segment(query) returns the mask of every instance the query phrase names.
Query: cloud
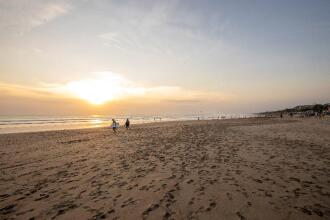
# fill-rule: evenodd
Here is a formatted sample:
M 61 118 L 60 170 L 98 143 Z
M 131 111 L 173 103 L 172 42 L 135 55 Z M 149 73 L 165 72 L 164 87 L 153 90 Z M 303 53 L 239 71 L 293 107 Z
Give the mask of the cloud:
M 136 84 L 123 77 L 122 75 L 110 72 L 97 72 L 92 74 L 93 77 L 72 81 L 62 84 L 52 84 L 42 83 L 37 86 L 31 87 L 12 84 L 0 83 L 0 91 L 3 95 L 45 98 L 49 97 L 82 100 L 84 100 L 92 104 L 103 104 L 107 102 L 127 100 L 141 103 L 166 102 L 176 104 L 188 104 L 190 103 L 199 104 L 203 102 L 219 102 L 229 100 L 235 97 L 232 95 L 227 95 L 217 92 L 193 90 L 187 89 L 177 86 L 166 86 L 162 85 L 154 86 L 147 86 Z
M 3 96 L 23 97 L 43 98 L 50 97 L 54 97 L 55 95 L 55 93 L 51 92 L 48 88 L 42 87 L 33 87 L 21 85 L 0 82 L 0 94 Z
M 66 14 L 70 10 L 71 6 L 67 2 L 61 1 L 39 0 L 0 0 L 0 28 L 8 31 L 12 31 L 20 33 L 30 30 L 35 27 L 43 25 L 55 19 L 60 16 Z
M 221 18 L 220 14 L 214 14 L 211 16 L 206 16 L 202 10 L 193 8 L 190 4 L 183 6 L 181 1 L 154 1 L 148 4 L 138 4 L 130 3 L 123 5 L 110 5 L 109 8 L 110 19 L 105 18 L 109 27 L 108 31 L 103 32 L 98 35 L 107 47 L 111 47 L 129 51 L 139 51 L 153 55 L 157 55 L 162 54 L 177 60 L 185 61 L 196 55 L 202 54 L 204 55 L 213 50 L 219 51 L 219 46 L 222 46 L 221 34 L 230 27 L 230 22 Z M 114 1 L 110 4 L 117 4 Z
M 177 99 L 179 100 L 175 99 L 170 99 L 168 100 L 164 100 L 164 101 L 172 103 L 185 104 L 193 103 L 197 103 L 202 102 L 202 100 L 194 99 Z
M 93 104 L 102 104 L 106 102 L 118 100 L 139 100 L 142 102 L 158 102 L 162 101 L 176 103 L 195 103 L 195 104 L 203 102 L 219 102 L 234 99 L 236 96 L 229 94 L 224 94 L 217 92 L 193 90 L 184 88 L 177 86 L 168 86 L 164 85 L 150 86 L 146 86 L 134 83 L 120 75 L 112 72 L 98 72 L 93 73 L 93 77 L 74 81 L 71 81 L 61 85 L 45 85 L 48 87 L 48 91 L 73 97 L 85 100 Z

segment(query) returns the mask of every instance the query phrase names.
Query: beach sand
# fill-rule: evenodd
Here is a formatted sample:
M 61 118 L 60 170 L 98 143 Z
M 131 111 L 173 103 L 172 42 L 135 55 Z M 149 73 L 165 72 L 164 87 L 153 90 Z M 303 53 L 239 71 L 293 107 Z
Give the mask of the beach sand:
M 131 130 L 120 128 L 116 136 L 110 128 L 102 128 L 0 135 L 0 219 L 236 219 L 240 220 L 249 219 L 330 219 L 330 119 L 258 119 L 243 119 L 157 123 L 133 126 Z

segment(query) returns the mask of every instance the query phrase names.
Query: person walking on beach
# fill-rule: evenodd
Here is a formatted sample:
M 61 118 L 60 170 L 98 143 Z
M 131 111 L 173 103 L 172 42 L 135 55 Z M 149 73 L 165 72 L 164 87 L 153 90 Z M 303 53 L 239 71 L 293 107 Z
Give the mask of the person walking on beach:
M 116 130 L 118 125 L 116 121 L 114 120 L 116 119 L 112 119 L 112 123 L 111 126 L 113 130 L 114 133 L 116 133 Z
M 126 129 L 129 129 L 130 123 L 129 119 L 127 117 L 125 124 Z

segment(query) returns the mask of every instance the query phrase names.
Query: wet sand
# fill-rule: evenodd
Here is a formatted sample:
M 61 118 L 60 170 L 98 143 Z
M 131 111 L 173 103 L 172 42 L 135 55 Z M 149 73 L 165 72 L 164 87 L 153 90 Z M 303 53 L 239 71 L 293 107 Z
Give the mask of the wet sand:
M 330 219 L 330 119 L 310 119 L 296 120 L 260 119 L 240 119 L 212 121 L 168 122 L 134 126 L 128 131 L 121 128 L 116 136 L 109 128 L 88 129 L 0 135 L 0 219 L 239 219 Z

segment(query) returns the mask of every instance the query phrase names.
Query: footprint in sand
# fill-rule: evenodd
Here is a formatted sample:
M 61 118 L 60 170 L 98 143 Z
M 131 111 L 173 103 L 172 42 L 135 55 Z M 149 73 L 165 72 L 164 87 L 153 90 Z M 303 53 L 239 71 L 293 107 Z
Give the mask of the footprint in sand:
M 16 204 L 13 204 L 6 206 L 0 209 L 0 214 L 6 215 L 11 213 L 14 212 L 14 208 L 16 207 Z
M 194 196 L 193 199 L 192 197 L 188 204 L 191 205 L 193 205 L 195 200 Z
M 211 201 L 208 208 L 207 207 L 206 211 L 210 211 L 214 208 L 216 207 L 216 202 L 211 200 Z
M 93 220 L 106 219 L 107 217 L 107 215 L 105 213 L 101 212 L 98 213 L 92 217 Z
M 236 213 L 237 215 L 240 219 L 241 220 L 246 220 L 246 219 L 242 214 L 241 212 L 238 212 Z
M 146 209 L 142 214 L 143 219 L 145 219 L 149 214 L 151 212 L 154 210 L 159 208 L 160 207 L 158 203 L 154 204 L 153 204 Z
M 228 193 L 227 191 L 226 195 L 229 200 L 232 200 L 233 199 L 231 193 Z
M 190 184 L 195 181 L 191 179 L 187 181 L 187 184 Z

